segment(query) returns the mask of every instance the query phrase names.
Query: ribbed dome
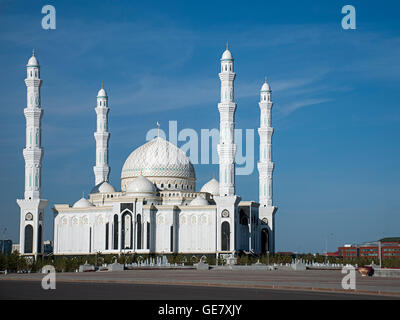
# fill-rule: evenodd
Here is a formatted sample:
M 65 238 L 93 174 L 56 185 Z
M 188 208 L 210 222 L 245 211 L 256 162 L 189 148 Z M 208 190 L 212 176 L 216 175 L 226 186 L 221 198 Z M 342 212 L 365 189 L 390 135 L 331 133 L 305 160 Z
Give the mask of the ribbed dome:
M 81 199 L 74 203 L 73 208 L 84 208 L 91 207 L 94 205 L 85 198 L 84 197 L 82 198 Z
M 195 199 L 190 202 L 190 206 L 205 206 L 209 205 L 208 201 L 207 200 L 203 198 L 198 195 Z
M 169 185 L 169 181 L 180 181 L 171 183 L 184 184 L 192 184 L 193 189 L 194 191 L 195 172 L 192 164 L 184 152 L 171 143 L 160 137 L 158 137 L 141 146 L 132 152 L 126 160 L 122 169 L 121 178 L 121 189 L 124 190 L 124 187 L 129 184 L 132 179 L 141 175 L 148 178 L 154 183 L 160 181 Z
M 210 181 L 203 185 L 203 186 L 200 191 L 200 192 L 204 192 L 212 194 L 214 196 L 219 196 L 219 182 L 214 178 L 213 177 Z
M 142 175 L 141 175 L 136 178 L 127 186 L 126 191 L 126 192 L 131 193 L 153 193 L 157 191 L 157 190 L 153 183 Z
M 109 183 L 105 181 L 97 185 L 92 189 L 91 194 L 98 193 L 112 193 L 116 192 L 115 188 Z

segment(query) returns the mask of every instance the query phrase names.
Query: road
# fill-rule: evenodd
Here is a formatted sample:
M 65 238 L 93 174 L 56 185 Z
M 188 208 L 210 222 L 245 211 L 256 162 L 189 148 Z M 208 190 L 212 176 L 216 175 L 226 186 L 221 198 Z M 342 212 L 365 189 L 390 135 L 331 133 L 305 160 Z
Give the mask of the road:
M 56 273 L 56 291 L 46 291 L 41 288 L 41 281 L 44 275 L 36 273 L 28 274 L 16 274 L 0 275 L 0 299 L 126 299 L 175 299 L 246 299 L 250 300 L 263 299 L 348 299 L 360 298 L 365 299 L 393 296 L 400 299 L 400 278 L 384 278 L 356 276 L 356 292 L 348 292 L 342 289 L 341 283 L 343 276 L 340 271 L 295 271 L 217 270 L 202 271 L 192 270 L 127 270 L 129 271 L 110 272 Z
M 327 300 L 383 299 L 396 299 L 392 297 L 339 293 L 332 293 L 308 291 L 281 290 L 277 289 L 257 289 L 216 287 L 172 285 L 131 284 L 111 283 L 73 282 L 57 282 L 55 290 L 43 290 L 40 281 L 13 281 L 0 281 L 0 300 L 13 299 L 37 299 L 42 300 L 57 299 L 76 299 L 80 300 L 95 299 L 122 299 L 145 300 L 276 300 L 280 299 L 291 300 L 303 300 L 307 299 L 318 300 Z

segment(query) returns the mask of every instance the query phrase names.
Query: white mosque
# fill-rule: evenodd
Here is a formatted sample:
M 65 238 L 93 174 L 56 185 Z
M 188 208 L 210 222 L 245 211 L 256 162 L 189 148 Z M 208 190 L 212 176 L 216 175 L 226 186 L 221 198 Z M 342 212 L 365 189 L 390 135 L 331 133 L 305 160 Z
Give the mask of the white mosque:
M 260 254 L 275 251 L 275 229 L 274 218 L 277 208 L 273 206 L 272 185 L 273 176 L 271 111 L 272 107 L 270 87 L 266 80 L 261 89 L 259 106 L 260 110 L 260 159 L 258 164 L 259 178 L 259 201 L 243 201 L 235 192 L 235 161 L 236 147 L 234 139 L 235 111 L 237 106 L 234 100 L 234 59 L 227 47 L 222 56 L 219 76 L 221 83 L 221 100 L 218 106 L 220 117 L 220 141 L 218 146 L 219 164 L 219 181 L 212 179 L 196 192 L 196 177 L 194 167 L 184 152 L 160 136 L 135 149 L 126 160 L 121 171 L 121 187 L 119 191 L 109 183 L 108 146 L 110 134 L 108 130 L 108 97 L 103 85 L 97 96 L 97 129 L 94 135 L 96 142 L 96 164 L 94 168 L 95 183 L 88 198 L 83 197 L 72 205 L 58 203 L 54 207 L 54 255 L 85 255 L 98 253 L 109 254 L 123 253 L 158 254 L 178 253 L 187 254 L 214 254 L 231 255 L 242 251 Z M 25 163 L 25 192 L 24 199 L 16 201 L 20 207 L 20 252 L 26 255 L 40 255 L 43 251 L 44 210 L 49 201 L 41 199 L 41 165 L 43 154 L 41 143 L 41 120 L 43 113 L 40 96 L 41 81 L 39 64 L 34 52 L 28 62 L 25 82 L 27 89 L 27 106 L 24 110 L 26 121 L 26 146 L 23 152 Z

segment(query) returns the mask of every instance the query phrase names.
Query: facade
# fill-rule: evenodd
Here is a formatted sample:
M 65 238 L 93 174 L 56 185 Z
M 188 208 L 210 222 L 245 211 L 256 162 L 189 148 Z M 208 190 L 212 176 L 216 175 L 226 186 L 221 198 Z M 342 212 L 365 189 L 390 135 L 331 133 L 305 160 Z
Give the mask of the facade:
M 174 253 L 195 254 L 222 254 L 231 255 L 241 251 L 259 253 L 274 252 L 275 240 L 274 216 L 277 209 L 272 202 L 272 183 L 273 165 L 272 160 L 271 91 L 267 81 L 262 85 L 259 105 L 261 112 L 260 145 L 263 155 L 260 154 L 259 170 L 260 202 L 242 200 L 235 190 L 235 165 L 236 145 L 234 139 L 235 113 L 237 106 L 234 100 L 234 58 L 227 47 L 222 56 L 219 76 L 221 83 L 221 96 L 218 108 L 220 119 L 220 142 L 217 149 L 219 156 L 219 182 L 214 177 L 196 192 L 196 175 L 194 167 L 184 152 L 159 135 L 136 149 L 128 156 L 121 170 L 121 186 L 119 191 L 109 183 L 108 147 L 110 134 L 108 127 L 109 104 L 108 97 L 103 85 L 97 95 L 97 103 L 95 109 L 97 117 L 97 126 L 94 135 L 96 143 L 96 163 L 94 170 L 95 182 L 88 198 L 83 197 L 71 206 L 67 204 L 56 204 L 53 209 L 54 213 L 54 255 L 82 255 L 99 253 L 110 254 L 134 252 L 145 254 L 155 253 L 160 254 Z M 21 225 L 26 220 L 21 212 Z

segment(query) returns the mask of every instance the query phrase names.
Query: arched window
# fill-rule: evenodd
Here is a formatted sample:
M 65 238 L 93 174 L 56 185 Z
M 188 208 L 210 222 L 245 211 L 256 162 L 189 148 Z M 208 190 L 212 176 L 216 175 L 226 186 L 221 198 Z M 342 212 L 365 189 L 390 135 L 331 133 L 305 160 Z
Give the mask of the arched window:
M 42 225 L 39 225 L 38 230 L 38 238 L 37 242 L 38 240 L 37 247 L 37 253 L 42 253 Z
M 173 252 L 174 250 L 174 236 L 173 231 L 174 233 L 173 229 L 174 229 L 172 225 L 170 228 L 170 251 Z
M 33 252 L 33 228 L 31 225 L 27 225 L 25 228 L 24 243 L 24 253 L 28 254 Z
M 122 248 L 127 249 L 132 249 L 133 232 L 132 223 L 132 216 L 129 212 L 125 212 L 122 216 L 121 223 L 122 224 L 121 229 L 121 240 L 123 244 Z
M 114 231 L 113 248 L 114 250 L 118 250 L 118 232 L 119 228 L 118 223 L 118 216 L 116 213 L 114 216 Z
M 221 228 L 221 250 L 224 251 L 230 251 L 230 226 L 229 222 L 226 221 L 222 223 Z
M 139 213 L 137 216 L 136 228 L 137 232 L 137 249 L 142 249 L 142 225 L 141 216 Z
M 109 248 L 109 223 L 106 223 L 105 236 L 105 250 L 108 250 Z
M 147 235 L 146 233 L 147 237 L 147 249 L 150 249 L 150 223 L 148 222 L 146 223 L 147 227 Z
M 268 229 L 263 229 L 261 232 L 261 250 L 263 254 L 264 254 L 271 249 L 268 247 L 270 246 L 269 241 L 269 233 Z

